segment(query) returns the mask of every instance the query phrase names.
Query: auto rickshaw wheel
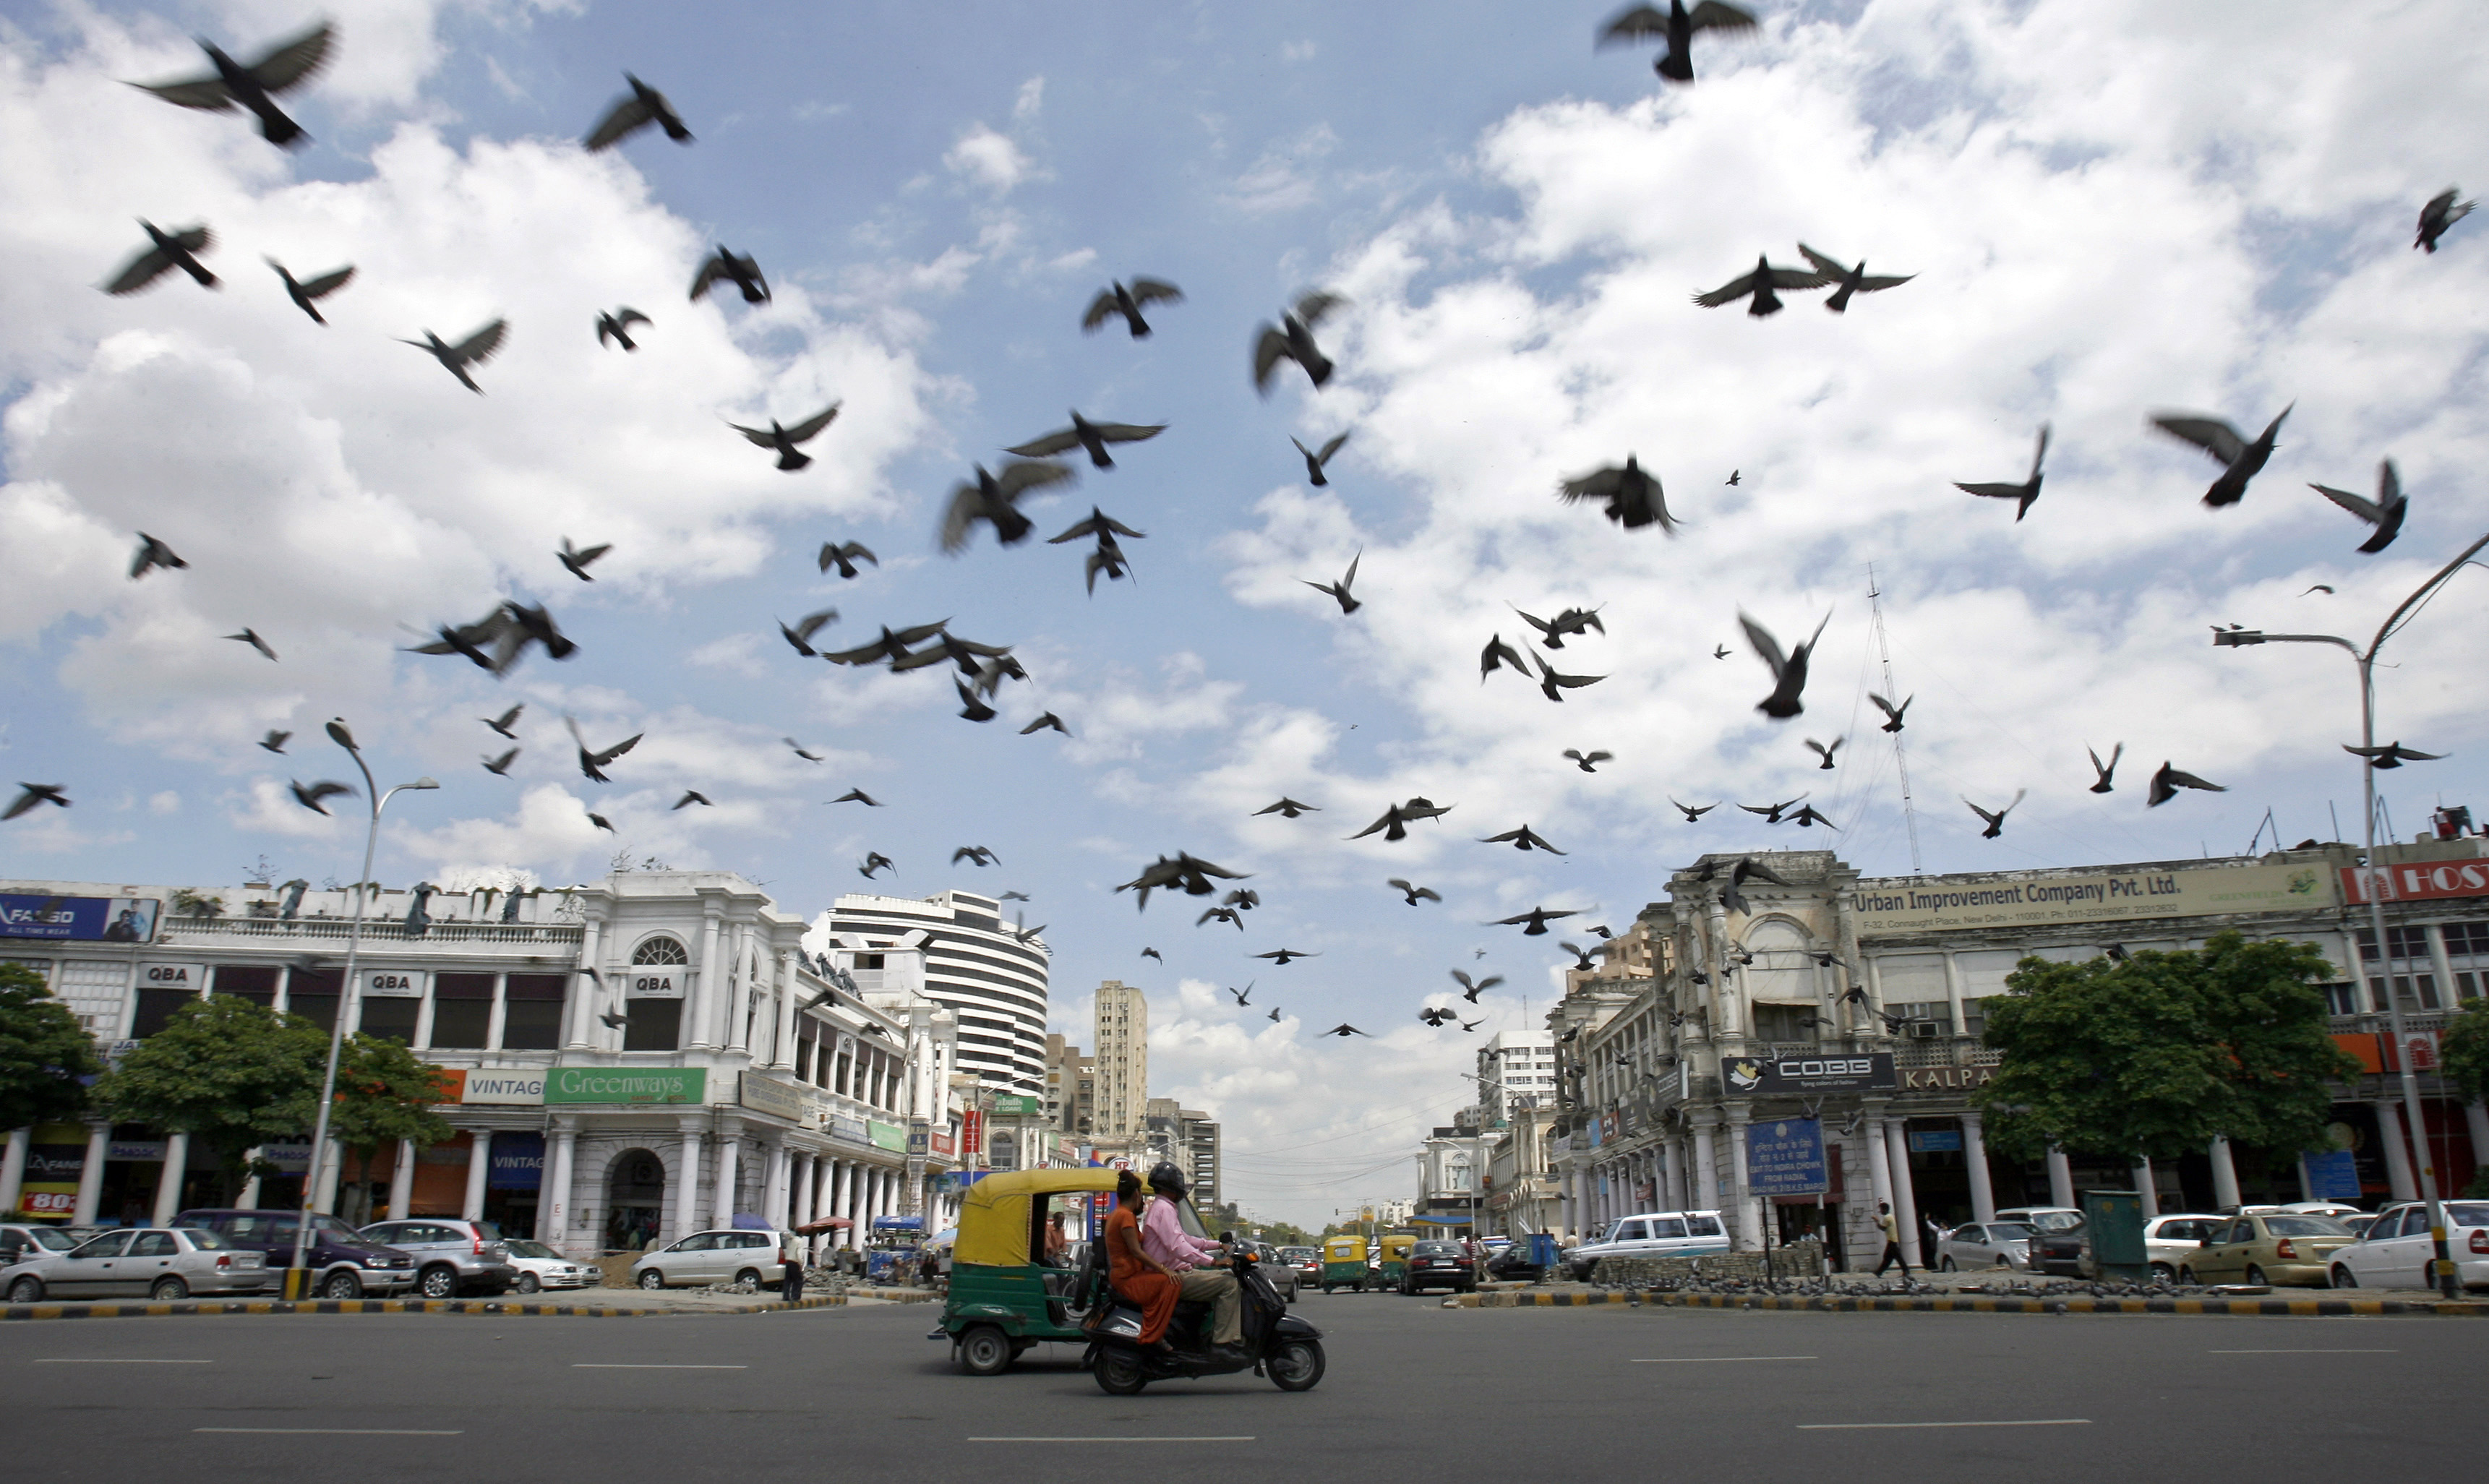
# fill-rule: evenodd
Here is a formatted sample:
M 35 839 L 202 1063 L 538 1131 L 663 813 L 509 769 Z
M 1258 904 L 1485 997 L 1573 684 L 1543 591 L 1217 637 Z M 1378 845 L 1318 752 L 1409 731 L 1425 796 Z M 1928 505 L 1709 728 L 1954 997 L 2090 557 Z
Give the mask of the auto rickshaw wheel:
M 1110 1395 L 1128 1396 L 1139 1394 L 1146 1384 L 1146 1376 L 1139 1356 L 1125 1351 L 1111 1350 L 1100 1356 L 1094 1369 L 1094 1376 L 1101 1389 Z
M 966 1374 L 978 1376 L 999 1375 L 1009 1368 L 1016 1354 L 1010 1340 L 998 1327 L 979 1324 L 962 1333 L 958 1343 L 959 1364 Z
M 1309 1390 L 1321 1380 L 1326 1368 L 1326 1359 L 1320 1342 L 1310 1339 L 1291 1339 L 1280 1344 L 1265 1364 L 1267 1373 L 1280 1389 L 1293 1392 Z

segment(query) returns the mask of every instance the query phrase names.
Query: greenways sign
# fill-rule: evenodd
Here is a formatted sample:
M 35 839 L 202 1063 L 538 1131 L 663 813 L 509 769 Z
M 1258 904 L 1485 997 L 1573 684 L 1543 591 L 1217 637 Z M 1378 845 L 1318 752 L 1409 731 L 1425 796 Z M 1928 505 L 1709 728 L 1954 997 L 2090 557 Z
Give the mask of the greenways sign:
M 705 1068 L 559 1068 L 551 1069 L 544 1078 L 543 1101 L 547 1104 L 695 1104 L 704 1101 Z
M 1862 938 L 1988 928 L 2114 922 L 2246 913 L 2298 912 L 2333 908 L 2339 902 L 2332 872 L 2313 865 L 2171 867 L 2129 871 L 1873 879 L 1860 881 L 1855 891 L 1854 918 Z

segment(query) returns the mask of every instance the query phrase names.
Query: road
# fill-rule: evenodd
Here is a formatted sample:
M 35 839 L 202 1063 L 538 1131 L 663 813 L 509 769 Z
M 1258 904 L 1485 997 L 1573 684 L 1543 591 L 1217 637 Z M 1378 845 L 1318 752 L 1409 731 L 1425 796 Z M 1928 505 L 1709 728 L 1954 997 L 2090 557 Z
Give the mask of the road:
M 361 1483 L 497 1477 L 581 1484 L 723 1479 L 1093 1480 L 1109 1473 L 1174 1481 L 1331 1476 L 1366 1469 L 1509 1479 L 1688 1477 L 1922 1484 L 1931 1476 L 2238 1478 L 2324 1467 L 2417 1484 L 2481 1477 L 2480 1362 L 2489 1328 L 2468 1320 L 1787 1314 L 1640 1308 L 1452 1310 L 1392 1296 L 1307 1296 L 1300 1311 L 1327 1329 L 1330 1371 L 1317 1390 L 1293 1396 L 1248 1375 L 1156 1385 L 1134 1400 L 1102 1395 L 1065 1347 L 1044 1347 L 1000 1379 L 954 1375 L 926 1305 L 644 1319 L 309 1316 L 40 1322 L 0 1325 L 0 1430 L 12 1481 L 180 1479 L 186 1484 Z

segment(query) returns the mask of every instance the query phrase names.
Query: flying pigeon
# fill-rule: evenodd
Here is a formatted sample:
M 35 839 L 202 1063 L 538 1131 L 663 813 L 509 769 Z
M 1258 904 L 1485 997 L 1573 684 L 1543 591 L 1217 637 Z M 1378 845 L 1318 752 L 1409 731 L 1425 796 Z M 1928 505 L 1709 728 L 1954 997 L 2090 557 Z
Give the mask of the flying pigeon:
M 1503 976 L 1496 975 L 1473 981 L 1466 971 L 1456 969 L 1447 972 L 1463 988 L 1463 999 L 1475 1005 L 1483 992 L 1504 982 Z
M 860 788 L 851 788 L 848 792 L 829 802 L 833 804 L 848 802 L 859 802 L 871 807 L 881 807 L 878 801 L 873 798 Z
M 1421 899 L 1441 902 L 1443 899 L 1437 892 L 1429 888 L 1416 886 L 1402 878 L 1388 878 L 1387 884 L 1402 892 L 1407 905 L 1416 906 Z
M 1393 804 L 1373 823 L 1346 839 L 1360 839 L 1383 830 L 1387 842 L 1396 842 L 1406 838 L 1406 825 L 1416 820 L 1439 817 L 1456 806 L 1436 807 L 1424 796 L 1414 796 L 1404 804 Z
M 1840 287 L 1825 301 L 1826 310 L 1837 314 L 1845 312 L 1852 296 L 1857 293 L 1879 292 L 1907 282 L 1916 275 L 1867 275 L 1863 258 L 1856 266 L 1846 267 L 1800 243 L 1799 250 L 1817 271 Z
M 1907 697 L 1897 705 L 1882 696 L 1871 693 L 1868 699 L 1886 714 L 1887 719 L 1880 728 L 1885 731 L 1897 733 L 1903 729 L 1905 713 L 1915 697 Z
M 2226 785 L 2216 785 L 2193 775 L 2175 768 L 2165 760 L 2151 780 L 2147 801 L 2147 807 L 2157 807 L 2169 801 L 2183 788 L 2218 792 L 2227 790 Z
M 2438 241 L 2446 230 L 2473 211 L 2477 203 L 2473 201 L 2457 202 L 2458 188 L 2450 187 L 2425 204 L 2420 214 L 2414 246 L 2432 254 L 2436 252 Z
M 859 868 L 860 873 L 869 879 L 874 877 L 877 871 L 884 869 L 895 869 L 894 864 L 889 858 L 877 852 L 871 852 Z
M 1095 332 L 1103 327 L 1109 316 L 1119 314 L 1125 319 L 1130 339 L 1146 338 L 1154 332 L 1142 315 L 1142 306 L 1157 301 L 1181 302 L 1185 299 L 1181 290 L 1171 283 L 1145 277 L 1135 277 L 1129 286 L 1119 280 L 1098 294 L 1084 313 L 1081 324 L 1084 332 Z
M 825 575 L 835 564 L 843 579 L 855 579 L 859 574 L 854 562 L 859 559 L 878 566 L 877 556 L 861 543 L 851 541 L 846 543 L 824 543 L 820 549 L 817 560 L 819 570 Z
M 813 462 L 812 457 L 799 451 L 798 445 L 817 436 L 837 417 L 843 404 L 833 403 L 824 411 L 791 427 L 787 427 L 773 419 L 766 430 L 730 423 L 731 427 L 755 445 L 775 450 L 779 456 L 776 468 L 786 471 L 798 471 Z
M 659 125 L 670 139 L 687 145 L 694 138 L 663 95 L 628 72 L 624 74 L 632 94 L 615 101 L 584 141 L 586 150 L 591 153 L 605 150 L 651 124 Z
M 693 804 L 698 804 L 704 807 L 713 807 L 713 802 L 699 791 L 687 789 L 677 801 L 671 808 L 675 812 Z
M 2123 742 L 2115 743 L 2110 758 L 2103 764 L 2095 752 L 2087 747 L 2087 755 L 2096 772 L 2096 782 L 2090 786 L 2088 791 L 2104 794 L 2113 791 L 2113 775 L 2123 753 Z
M 1805 739 L 1805 745 L 1820 757 L 1819 770 L 1832 770 L 1836 766 L 1834 756 L 1846 739 L 1837 737 L 1828 745 L 1811 738 Z
M 242 64 L 209 42 L 200 42 L 214 68 L 213 75 L 162 84 L 130 84 L 181 107 L 223 113 L 239 105 L 259 118 L 263 137 L 281 147 L 293 147 L 307 138 L 300 127 L 274 104 L 272 97 L 298 87 L 325 64 L 334 38 L 334 27 L 325 20 L 302 35 L 277 43 L 252 64 Z
M 782 620 L 778 621 L 782 635 L 802 657 L 816 657 L 818 652 L 812 646 L 811 640 L 826 624 L 839 620 L 837 609 L 826 609 L 805 615 L 791 626 Z
M 653 323 L 647 315 L 628 306 L 623 306 L 613 312 L 599 311 L 595 328 L 600 348 L 610 343 L 619 344 L 626 352 L 635 352 L 638 346 L 627 330 L 632 324 L 648 324 Z
M 1641 469 L 1636 456 L 1630 453 L 1622 467 L 1607 466 L 1576 478 L 1559 481 L 1557 495 L 1565 501 L 1606 500 L 1604 515 L 1629 530 L 1655 524 L 1673 537 L 1674 527 L 1683 524 L 1669 512 L 1658 476 Z
M 1982 833 L 1983 839 L 1995 839 L 2001 837 L 2007 813 L 2021 801 L 2027 790 L 2019 790 L 2006 806 L 1992 812 L 1973 803 L 1964 797 L 1962 801 L 1971 811 L 1985 821 L 1986 827 Z
M 736 284 L 746 303 L 758 303 L 770 300 L 771 292 L 755 258 L 735 254 L 721 243 L 714 253 L 700 265 L 688 297 L 694 301 L 701 300 L 715 283 L 722 279 Z
M 506 319 L 496 319 L 454 345 L 443 342 L 434 331 L 426 329 L 422 341 L 400 340 L 427 352 L 464 386 L 479 395 L 482 389 L 468 373 L 468 368 L 490 358 L 500 349 L 506 332 Z
M 1769 317 L 1785 307 L 1773 289 L 1806 290 L 1826 287 L 1831 280 L 1825 274 L 1771 266 L 1765 256 L 1759 255 L 1755 269 L 1715 290 L 1694 296 L 1694 303 L 1705 307 L 1720 307 L 1743 298 L 1751 300 L 1747 313 L 1754 317 Z
M 17 819 L 44 803 L 63 808 L 72 807 L 72 802 L 65 795 L 66 785 L 44 785 L 20 782 L 21 792 L 4 812 L 0 812 L 0 821 Z M 329 785 L 351 792 L 344 785 Z M 315 802 L 308 805 L 326 813 Z M 298 799 L 301 796 L 301 789 L 297 785 Z
M 1521 851 L 1538 850 L 1553 854 L 1563 855 L 1568 853 L 1558 849 L 1536 834 L 1526 823 L 1520 827 L 1495 836 L 1482 838 L 1479 842 L 1503 843 L 1508 842 Z
M 1499 634 L 1491 637 L 1481 655 L 1481 684 L 1494 671 L 1507 666 L 1528 678 L 1531 672 L 1527 659 L 1503 641 Z
M 297 800 L 302 807 L 325 815 L 329 813 L 323 801 L 330 797 L 354 795 L 356 791 L 350 785 L 332 781 L 321 781 L 306 786 L 299 782 L 290 781 L 289 786 Z
M 355 276 L 356 269 L 350 265 L 305 281 L 297 279 L 284 265 L 272 257 L 263 258 L 281 278 L 291 300 L 316 323 L 325 326 L 327 322 L 315 302 L 343 287 Z
M 1669 802 L 1685 815 L 1685 822 L 1691 823 L 1698 822 L 1703 814 L 1718 807 L 1717 801 L 1711 805 L 1697 807 L 1687 806 L 1675 800 L 1671 796 Z
M 272 754 L 284 755 L 284 745 L 290 738 L 293 733 L 285 730 L 270 729 L 258 745 Z
M 513 706 L 498 718 L 480 719 L 488 728 L 505 738 L 516 740 L 515 732 L 510 729 L 525 708 L 525 702 Z
M 565 716 L 564 720 L 578 748 L 579 764 L 585 779 L 599 783 L 607 783 L 611 780 L 601 771 L 603 767 L 631 751 L 645 733 L 636 734 L 610 748 L 599 751 L 592 751 L 585 741 L 574 719 Z
M 1049 710 L 1042 713 L 1020 729 L 1020 735 L 1030 735 L 1042 729 L 1050 728 L 1067 736 L 1071 735 L 1067 727 L 1058 716 Z
M 1534 906 L 1529 912 L 1505 919 L 1493 921 L 1486 926 L 1523 926 L 1525 936 L 1544 935 L 1547 931 L 1546 923 L 1550 920 L 1578 914 L 1578 909 L 1552 910 Z
M 1563 699 L 1561 690 L 1588 686 L 1605 678 L 1601 675 L 1571 675 L 1558 672 L 1533 650 L 1530 656 L 1539 671 L 1539 687 L 1547 699 L 1560 703 Z
M 1303 443 L 1292 437 L 1291 442 L 1302 457 L 1306 466 L 1308 484 L 1318 488 L 1328 486 L 1326 465 L 1349 440 L 1350 432 L 1343 431 L 1323 444 L 1319 451 L 1307 449 Z
M 1344 1039 L 1353 1036 L 1364 1036 L 1369 1034 L 1344 1022 L 1342 1024 L 1321 1034 L 1327 1036 L 1336 1036 Z M 1275 1009 L 1273 1013 L 1276 1013 Z
M 2354 494 L 2319 484 L 2309 486 L 2374 528 L 2368 539 L 2356 550 L 2367 555 L 2380 552 L 2392 543 L 2402 528 L 2408 509 L 2408 499 L 2403 495 L 2393 464 L 2389 458 L 2380 462 L 2377 498 L 2373 501 Z
M 808 750 L 792 737 L 782 737 L 782 741 L 799 757 L 808 761 L 818 763 L 824 760 L 824 756 Z
M 998 864 L 998 854 L 987 846 L 959 846 L 951 858 L 951 863 L 955 865 L 963 860 L 970 861 L 981 869 Z
M 1785 655 L 1775 636 L 1741 611 L 1739 618 L 1750 645 L 1773 672 L 1776 687 L 1756 708 L 1774 720 L 1785 720 L 1803 713 L 1801 694 L 1806 683 L 1811 656 L 1830 616 L 1828 613 L 1811 639 Z
M 582 581 L 594 581 L 585 569 L 612 550 L 611 543 L 577 548 L 568 537 L 564 535 L 561 539 L 561 548 L 558 556 L 565 569 Z
M 1603 750 L 1599 750 L 1585 754 L 1577 750 L 1567 749 L 1561 755 L 1575 763 L 1580 770 L 1586 773 L 1595 773 L 1597 762 L 1612 760 L 1614 754 Z
M 2355 747 L 2344 744 L 2344 751 L 2368 759 L 2372 767 L 2381 770 L 2399 768 L 2405 761 L 2439 760 L 2448 755 L 2431 755 L 2404 748 L 2396 741 L 2381 747 Z
M 2043 481 L 2042 468 L 2050 438 L 2050 426 L 2044 423 L 2038 435 L 2032 466 L 2026 480 L 2018 484 L 1956 482 L 1957 488 L 1975 496 L 2018 500 L 2015 522 L 2019 523 L 2039 497 Z
M 1273 960 L 1276 966 L 1284 967 L 1295 959 L 1321 956 L 1317 953 L 1309 953 L 1282 948 L 1278 950 L 1256 955 L 1251 956 Z
M 1692 82 L 1691 38 L 1697 30 L 1750 31 L 1758 26 L 1755 15 L 1722 0 L 1702 0 L 1689 11 L 1682 0 L 1672 0 L 1665 13 L 1649 5 L 1638 5 L 1617 14 L 1602 27 L 1596 43 L 1600 47 L 1636 43 L 1654 37 L 1664 40 L 1667 49 L 1655 60 L 1654 71 L 1666 80 Z
M 993 527 L 998 544 L 1008 546 L 1025 539 L 1033 529 L 1030 521 L 1014 506 L 1018 498 L 1029 491 L 1066 482 L 1077 477 L 1071 466 L 1051 461 L 1016 460 L 1006 463 L 999 474 L 990 473 L 981 465 L 975 467 L 974 482 L 959 482 L 953 491 L 940 534 L 941 550 L 955 555 L 966 547 L 975 523 L 983 520 Z
M 272 662 L 277 659 L 275 652 L 253 629 L 247 627 L 240 633 L 223 636 L 226 640 L 244 642 L 268 659 Z
M 2263 469 L 2274 450 L 2275 434 L 2293 408 L 2287 405 L 2253 442 L 2248 442 L 2228 422 L 2209 415 L 2170 413 L 2153 414 L 2152 424 L 2164 432 L 2199 447 L 2225 467 L 2202 498 L 2205 504 L 2217 509 L 2241 501 L 2251 477 Z
M 1318 807 L 1305 804 L 1283 795 L 1279 801 L 1254 812 L 1255 816 L 1276 813 L 1292 820 L 1306 812 L 1320 812 Z
M 1267 396 L 1273 374 L 1280 360 L 1293 360 L 1301 366 L 1316 388 L 1323 386 L 1333 373 L 1333 362 L 1323 355 L 1312 336 L 1312 328 L 1344 300 L 1334 294 L 1318 291 L 1302 296 L 1275 328 L 1266 322 L 1258 328 L 1252 357 L 1252 373 L 1256 390 Z
M 1351 591 L 1361 558 L 1361 547 L 1352 560 L 1342 578 L 1335 584 L 1325 584 L 1301 579 L 1304 584 L 1334 598 L 1344 615 L 1354 613 L 1363 605 Z
M 142 544 L 133 557 L 129 573 L 131 580 L 137 580 L 154 568 L 186 569 L 189 564 L 173 552 L 171 548 L 156 538 L 142 531 L 138 533 Z
M 145 288 L 166 272 L 179 268 L 204 288 L 215 288 L 220 283 L 216 275 L 198 262 L 196 255 L 214 246 L 214 233 L 203 224 L 167 233 L 142 218 L 139 223 L 150 238 L 151 245 L 134 257 L 103 287 L 107 295 L 124 296 Z
M 1116 467 L 1107 449 L 1108 444 L 1146 441 L 1164 431 L 1166 425 L 1136 425 L 1117 423 L 1092 423 L 1075 410 L 1070 413 L 1072 426 L 1044 434 L 1004 451 L 1025 458 L 1045 458 L 1076 448 L 1086 451 L 1094 468 L 1107 470 Z

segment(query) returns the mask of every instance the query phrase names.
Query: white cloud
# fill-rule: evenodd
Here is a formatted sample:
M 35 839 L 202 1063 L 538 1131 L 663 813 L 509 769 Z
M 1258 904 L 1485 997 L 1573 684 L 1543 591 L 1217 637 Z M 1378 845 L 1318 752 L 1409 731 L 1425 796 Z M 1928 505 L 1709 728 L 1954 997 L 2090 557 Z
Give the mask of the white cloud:
M 1005 194 L 1030 176 L 1034 164 L 1010 137 L 979 123 L 966 131 L 945 157 L 945 163 L 953 172 Z
M 1042 111 L 1045 81 L 1043 75 L 1030 78 L 1023 82 L 1016 97 L 1013 113 L 1016 122 L 1025 125 L 1034 123 Z
M 161 790 L 150 795 L 147 802 L 150 813 L 158 815 L 178 813 L 182 806 L 182 796 L 175 790 Z
M 1286 139 L 1274 141 L 1232 183 L 1226 199 L 1241 209 L 1253 214 L 1271 214 L 1294 210 L 1312 204 L 1318 193 L 1317 174 L 1322 161 L 1336 150 L 1339 140 L 1329 125 L 1319 123 Z

